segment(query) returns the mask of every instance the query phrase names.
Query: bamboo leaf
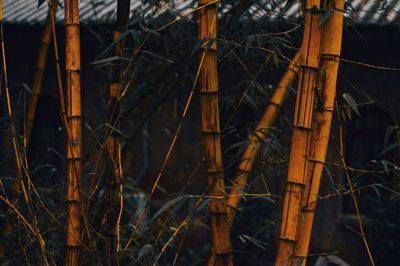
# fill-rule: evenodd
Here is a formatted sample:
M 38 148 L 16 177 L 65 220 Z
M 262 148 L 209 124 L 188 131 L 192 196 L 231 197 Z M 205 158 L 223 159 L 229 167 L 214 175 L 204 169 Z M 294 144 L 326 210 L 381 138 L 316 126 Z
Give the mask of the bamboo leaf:
M 186 195 L 183 195 L 169 201 L 165 204 L 153 215 L 152 220 L 153 222 L 155 218 L 156 218 L 166 210 L 174 205 L 180 201 L 188 199 Z
M 199 212 L 204 209 L 211 200 L 211 198 L 208 198 L 204 200 L 203 201 L 196 209 L 196 213 Z
M 374 185 L 371 185 L 371 186 L 377 195 L 379 199 L 380 197 L 381 199 L 381 195 L 378 188 Z
M 21 83 L 23 84 L 18 84 L 23 87 L 23 89 L 30 93 L 30 94 L 34 94 L 33 93 L 31 89 L 26 83 Z
M 247 55 L 248 51 L 250 48 L 255 39 L 255 37 L 256 36 L 253 35 L 249 36 L 245 44 L 245 55 Z
M 158 32 L 148 28 L 141 26 L 141 27 L 143 31 L 151 33 L 155 35 L 160 36 L 160 32 L 159 34 Z
M 263 250 L 265 250 L 265 246 L 267 246 L 267 244 L 259 240 L 254 238 L 247 235 L 242 235 L 243 239 L 248 240 L 249 242 Z M 243 241 L 242 238 L 241 240 Z
M 383 151 L 378 154 L 378 156 L 381 156 L 390 151 L 396 148 L 400 145 L 400 143 L 392 143 L 392 144 L 387 146 Z
M 142 40 L 142 33 L 140 31 L 136 30 L 130 30 L 129 32 L 136 43 L 137 44 L 139 44 Z
M 188 208 L 188 211 L 189 217 L 193 217 L 195 210 L 196 198 L 194 197 L 190 197 Z
M 171 212 L 171 216 L 173 217 L 177 216 L 176 215 L 182 207 L 186 201 L 187 198 L 184 198 L 184 199 L 177 202 L 177 203 Z
M 208 51 L 210 50 L 212 45 L 215 41 L 215 39 L 211 38 L 208 40 L 208 42 L 205 50 Z
M 126 60 L 124 61 L 129 61 L 129 59 L 118 56 L 113 56 L 111 57 L 107 57 L 109 58 L 101 59 L 90 63 L 88 63 L 93 65 L 98 64 L 103 64 L 110 63 L 121 60 L 122 59 Z
M 386 145 L 389 139 L 392 135 L 395 130 L 397 130 L 398 127 L 396 126 L 390 126 L 386 128 L 385 133 L 384 145 Z
M 387 161 L 384 160 L 382 161 L 381 162 L 385 170 L 386 174 L 390 173 L 389 172 Z
M 148 51 L 142 50 L 144 51 L 140 51 L 144 54 L 147 54 L 157 58 L 161 59 L 170 63 L 174 63 L 175 62 L 169 59 L 156 54 Z
M 300 258 L 297 260 L 296 266 L 301 266 L 303 264 L 304 258 L 305 257 L 300 256 L 302 257 L 298 257 Z
M 224 152 L 225 155 L 228 151 L 229 151 L 236 148 L 240 148 L 240 150 L 244 148 L 242 147 L 247 147 L 247 146 L 249 142 L 250 141 L 246 140 L 244 141 L 240 141 L 236 143 L 233 144 L 227 148 Z
M 352 96 L 348 93 L 344 93 L 342 96 L 344 99 L 357 114 L 360 115 L 360 114 L 357 104 Z
M 153 246 L 150 244 L 147 244 L 143 245 L 140 249 L 138 253 L 137 258 L 139 261 L 145 256 L 149 254 L 151 251 L 152 253 Z
M 203 38 L 198 41 L 197 41 L 191 54 L 192 57 L 203 45 L 208 39 L 208 37 L 203 37 Z

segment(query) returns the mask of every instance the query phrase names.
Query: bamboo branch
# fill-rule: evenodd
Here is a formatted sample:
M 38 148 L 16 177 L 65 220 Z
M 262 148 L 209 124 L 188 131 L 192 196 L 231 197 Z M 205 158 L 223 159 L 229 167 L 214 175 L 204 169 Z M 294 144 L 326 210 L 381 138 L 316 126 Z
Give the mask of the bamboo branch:
M 0 31 L 1 47 L 2 67 L 5 89 L 5 94 L 7 106 L 7 113 L 10 123 L 10 129 L 12 137 L 12 142 L 15 158 L 17 174 L 17 179 L 19 183 L 14 183 L 14 188 L 17 190 L 21 189 L 30 215 L 31 215 L 34 232 L 39 244 L 40 249 L 44 264 L 48 265 L 47 253 L 45 242 L 43 238 L 39 229 L 38 224 L 37 217 L 33 211 L 23 177 L 23 173 L 25 173 L 27 177 L 28 181 L 28 189 L 30 184 L 27 162 L 25 154 L 21 149 L 18 142 L 18 138 L 16 129 L 15 125 L 13 121 L 13 115 L 7 71 L 7 61 L 6 57 L 4 36 L 3 23 L 3 15 L 2 0 L 0 0 Z
M 298 236 L 298 229 L 302 204 L 302 196 L 304 191 L 306 175 L 306 164 L 310 141 L 313 118 L 314 100 L 319 63 L 321 31 L 320 14 L 320 0 L 307 0 L 303 39 L 300 51 L 301 59 L 295 108 L 291 147 L 286 187 L 283 200 L 283 205 L 282 218 L 280 230 L 280 236 L 275 266 L 292 265 L 294 250 Z
M 79 19 L 79 0 L 65 0 L 65 14 L 66 36 L 66 54 L 67 102 L 68 135 L 67 148 L 68 172 L 67 193 L 66 197 L 67 205 L 67 244 L 66 265 L 71 266 L 79 265 L 80 241 L 80 231 L 81 221 L 80 193 L 81 167 L 81 107 L 80 84 L 80 70 L 81 66 L 80 61 Z
M 316 106 L 315 110 L 314 125 L 312 132 L 310 152 L 307 164 L 306 186 L 303 198 L 302 217 L 299 228 L 298 242 L 295 249 L 293 265 L 306 265 L 313 222 L 318 196 L 321 177 L 325 162 L 329 140 L 336 89 L 337 76 L 339 64 L 342 38 L 343 18 L 344 0 L 328 0 L 324 7 L 326 9 L 332 10 L 332 13 L 323 26 L 322 33 L 321 64 L 321 69 L 317 94 L 320 101 Z

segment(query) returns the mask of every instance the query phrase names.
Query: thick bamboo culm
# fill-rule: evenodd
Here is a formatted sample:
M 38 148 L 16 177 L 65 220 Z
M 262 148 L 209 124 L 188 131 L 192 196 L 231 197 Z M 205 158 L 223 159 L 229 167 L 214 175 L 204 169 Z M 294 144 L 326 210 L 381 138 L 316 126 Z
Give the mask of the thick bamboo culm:
M 80 71 L 81 67 L 80 58 L 79 7 L 79 0 L 65 0 L 66 52 L 66 67 L 67 103 L 67 114 L 69 135 L 67 146 L 68 172 L 66 203 L 67 201 L 67 240 L 66 265 L 71 266 L 79 265 L 81 216 L 80 195 L 81 165 L 81 110 Z
M 204 63 L 201 65 L 200 82 L 200 100 L 201 110 L 202 128 L 204 136 L 204 148 L 209 189 L 209 196 L 213 197 L 209 204 L 209 208 L 211 215 L 211 227 L 213 246 L 213 251 L 216 256 L 216 260 L 210 260 L 208 265 L 233 265 L 232 250 L 228 225 L 227 220 L 227 207 L 225 194 L 224 175 L 220 137 L 221 135 L 220 128 L 218 90 L 217 55 L 217 46 L 216 42 L 217 32 L 217 12 L 218 4 L 212 0 L 199 0 L 199 9 L 199 41 L 208 37 L 208 41 L 201 47 L 200 57 Z M 210 45 L 209 46 L 209 42 L 214 42 Z
M 52 30 L 51 11 L 55 15 L 57 11 L 58 5 L 59 0 L 50 0 L 52 8 L 48 11 L 47 19 L 45 27 L 44 27 L 41 39 L 39 51 L 36 62 L 35 68 L 35 72 L 33 81 L 31 89 L 32 91 L 32 95 L 29 103 L 27 107 L 26 113 L 25 136 L 27 144 L 29 144 L 30 137 L 37 108 L 38 99 L 41 93 L 42 84 L 44 71 L 45 69 L 49 48 L 51 37 L 52 39 Z
M 300 51 L 301 56 L 295 107 L 291 147 L 286 186 L 283 201 L 282 217 L 280 231 L 280 236 L 275 264 L 277 266 L 288 265 L 292 265 L 294 250 L 298 237 L 298 228 L 301 216 L 302 198 L 305 185 L 307 155 L 309 151 L 309 147 L 313 120 L 314 100 L 317 78 L 319 67 L 320 44 L 321 40 L 320 5 L 320 0 L 307 0 L 303 39 Z
M 327 0 L 324 5 L 324 9 L 333 11 L 331 15 L 323 25 L 322 34 L 321 60 L 319 84 L 317 93 L 320 100 L 316 105 L 314 117 L 314 124 L 312 133 L 309 157 L 307 163 L 307 175 L 305 192 L 303 198 L 302 218 L 300 222 L 298 241 L 295 250 L 295 258 L 292 265 L 306 265 L 306 261 L 307 257 L 312 228 L 313 220 L 317 202 L 321 177 L 323 171 L 329 140 L 336 89 L 337 76 L 339 64 L 342 38 L 343 18 L 344 0 Z
M 113 127 L 108 138 L 107 147 L 108 156 L 112 164 L 113 170 L 113 175 L 109 176 L 109 180 L 107 182 L 107 205 L 105 215 L 107 215 L 106 220 L 109 230 L 105 239 L 105 254 L 106 258 L 110 258 L 115 253 L 119 251 L 119 240 L 117 226 L 118 215 L 121 207 L 120 204 L 122 180 L 123 179 L 121 159 L 121 147 L 120 140 L 114 129 L 115 128 L 119 129 L 118 117 L 120 110 L 118 103 L 118 100 L 120 96 L 120 90 L 121 86 L 120 82 L 121 76 L 121 67 L 119 63 L 111 69 L 111 77 L 109 88 L 108 117 L 108 121 Z M 115 42 L 118 40 L 124 27 L 125 27 L 129 20 L 130 0 L 118 0 L 117 5 L 117 20 L 113 36 Z M 123 56 L 124 41 L 117 43 L 115 49 L 115 55 L 121 57 Z M 114 255 L 115 259 L 110 263 L 113 265 L 118 265 L 118 257 Z
M 231 228 L 240 203 L 242 193 L 246 185 L 248 177 L 252 169 L 263 142 L 263 141 L 267 136 L 270 128 L 275 121 L 280 109 L 284 102 L 286 95 L 287 87 L 290 86 L 297 77 L 298 72 L 298 68 L 297 66 L 300 60 L 300 54 L 297 53 L 289 65 L 281 80 L 275 90 L 271 98 L 270 103 L 267 107 L 254 132 L 254 133 L 249 136 L 249 142 L 243 154 L 237 170 L 233 186 L 229 193 L 227 201 L 228 209 L 228 222 L 229 228 Z

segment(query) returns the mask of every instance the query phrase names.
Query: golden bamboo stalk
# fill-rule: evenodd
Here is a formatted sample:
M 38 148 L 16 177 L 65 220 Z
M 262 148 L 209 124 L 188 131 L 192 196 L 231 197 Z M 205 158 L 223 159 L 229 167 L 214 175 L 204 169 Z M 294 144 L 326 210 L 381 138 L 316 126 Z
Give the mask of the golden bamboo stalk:
M 225 195 L 224 172 L 222 157 L 220 137 L 221 133 L 220 130 L 218 90 L 217 57 L 217 46 L 216 42 L 217 32 L 217 10 L 218 6 L 216 2 L 212 0 L 199 0 L 199 7 L 204 7 L 199 9 L 199 40 L 208 39 L 201 47 L 200 57 L 203 62 L 200 71 L 200 97 L 202 128 L 204 136 L 204 145 L 209 191 L 209 195 L 216 198 L 212 199 L 209 204 L 209 208 L 211 215 L 211 226 L 213 245 L 213 251 L 216 256 L 215 262 L 210 260 L 209 264 L 216 265 L 233 265 L 232 251 L 229 231 L 227 219 L 227 208 Z
M 254 132 L 249 137 L 249 142 L 243 154 L 239 165 L 236 174 L 233 187 L 230 191 L 227 201 L 228 209 L 228 222 L 229 228 L 231 228 L 240 203 L 241 195 L 246 185 L 249 174 L 254 166 L 255 160 L 260 150 L 263 141 L 267 136 L 270 128 L 275 121 L 286 96 L 287 87 L 292 83 L 297 76 L 298 72 L 297 64 L 299 63 L 301 54 L 297 53 L 289 65 L 281 80 L 275 90 L 270 101 L 270 103 L 267 107 Z
M 66 265 L 71 266 L 79 265 L 80 241 L 80 229 L 81 225 L 80 216 L 80 191 L 81 169 L 81 112 L 80 71 L 81 67 L 80 56 L 79 12 L 79 0 L 65 0 L 66 51 L 66 67 L 67 101 L 67 114 L 69 135 L 67 146 L 68 172 L 67 193 L 66 197 L 67 207 L 67 244 Z
M 105 255 L 108 259 L 114 253 L 119 251 L 120 247 L 119 238 L 119 233 L 117 221 L 118 214 L 121 210 L 122 193 L 121 195 L 123 179 L 121 155 L 121 147 L 120 140 L 115 131 L 114 128 L 119 128 L 118 117 L 120 110 L 118 102 L 121 93 L 120 90 L 122 84 L 120 83 L 121 77 L 121 66 L 117 65 L 112 68 L 111 79 L 109 87 L 108 120 L 113 126 L 107 141 L 107 150 L 108 156 L 113 164 L 114 174 L 108 181 L 107 190 L 107 208 L 106 212 L 108 225 L 110 230 L 110 235 L 105 240 Z M 117 5 L 117 20 L 115 30 L 113 36 L 114 41 L 117 41 L 121 35 L 121 32 L 129 20 L 130 0 L 118 0 Z M 115 55 L 122 57 L 123 55 L 124 41 L 120 41 L 116 46 Z M 118 263 L 117 255 L 112 263 L 116 266 Z
M 300 50 L 301 59 L 295 108 L 291 147 L 286 187 L 283 200 L 282 218 L 280 230 L 280 237 L 275 265 L 279 266 L 292 264 L 295 245 L 298 238 L 298 229 L 302 204 L 302 197 L 305 185 L 306 169 L 306 164 L 310 141 L 313 117 L 314 99 L 319 63 L 321 32 L 320 15 L 319 11 L 320 5 L 320 0 L 307 0 L 306 5 L 306 11 L 304 27 L 303 40 Z
M 302 218 L 300 222 L 298 240 L 294 254 L 295 258 L 292 265 L 306 265 L 306 261 L 307 257 L 313 222 L 318 196 L 321 177 L 323 171 L 329 140 L 336 89 L 337 76 L 339 64 L 342 39 L 343 18 L 344 0 L 327 0 L 325 4 L 324 8 L 332 10 L 332 13 L 323 26 L 322 35 L 321 62 L 319 83 L 318 98 L 320 101 L 316 106 L 315 111 L 314 124 L 312 132 L 310 151 L 307 163 L 307 174 L 305 191 L 303 198 Z
M 26 111 L 25 137 L 28 146 L 29 143 L 32 129 L 37 107 L 38 100 L 41 93 L 42 84 L 43 76 L 46 64 L 52 32 L 51 16 L 56 14 L 59 0 L 50 0 L 52 8 L 49 8 L 46 24 L 42 34 L 39 51 L 36 62 L 35 68 L 35 72 L 33 81 L 32 86 L 32 95 Z

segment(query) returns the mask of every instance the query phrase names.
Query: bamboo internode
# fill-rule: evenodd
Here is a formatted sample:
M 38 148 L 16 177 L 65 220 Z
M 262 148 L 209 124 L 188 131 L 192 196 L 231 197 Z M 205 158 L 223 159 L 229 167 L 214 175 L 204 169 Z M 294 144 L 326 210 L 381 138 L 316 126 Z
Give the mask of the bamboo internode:
M 200 77 L 200 97 L 202 124 L 202 128 L 204 136 L 204 147 L 207 171 L 207 175 L 209 188 L 209 195 L 217 198 L 212 199 L 209 204 L 209 208 L 211 215 L 211 226 L 213 245 L 213 251 L 216 256 L 215 261 L 211 259 L 208 264 L 215 265 L 233 265 L 230 236 L 227 219 L 227 208 L 225 195 L 224 172 L 222 158 L 220 134 L 220 121 L 219 117 L 217 59 L 217 46 L 216 42 L 217 32 L 217 3 L 211 0 L 199 0 L 199 6 L 202 7 L 199 11 L 199 40 L 208 39 L 201 48 L 200 56 L 202 63 Z
M 303 40 L 300 50 L 301 57 L 294 117 L 291 147 L 288 170 L 287 181 L 283 202 L 282 218 L 280 230 L 280 239 L 275 264 L 276 266 L 291 265 L 293 260 L 294 250 L 298 237 L 298 231 L 301 215 L 302 199 L 305 185 L 306 171 L 306 163 L 309 150 L 313 117 L 314 101 L 319 64 L 321 34 L 320 11 L 320 0 L 307 0 L 306 5 L 306 11 L 304 27 Z
M 67 208 L 67 250 L 66 265 L 71 266 L 79 265 L 80 233 L 81 221 L 80 191 L 81 169 L 81 104 L 80 73 L 81 66 L 80 57 L 80 45 L 79 22 L 79 0 L 65 0 L 66 49 L 66 68 L 67 100 L 68 138 L 67 148 L 68 170 L 67 195 L 66 194 Z
M 228 209 L 228 220 L 229 228 L 231 228 L 240 203 L 241 195 L 246 185 L 249 174 L 252 169 L 263 142 L 263 141 L 267 136 L 270 128 L 275 121 L 280 109 L 284 102 L 286 96 L 287 88 L 297 77 L 298 72 L 298 68 L 297 66 L 300 60 L 300 55 L 298 52 L 289 65 L 281 80 L 275 90 L 271 98 L 270 102 L 256 128 L 254 133 L 249 136 L 249 142 L 243 154 L 239 165 L 236 174 L 233 187 L 230 191 L 227 201 Z
M 303 198 L 302 218 L 300 222 L 298 241 L 295 251 L 295 259 L 292 265 L 306 265 L 306 261 L 312 228 L 313 220 L 317 202 L 321 177 L 323 171 L 329 140 L 336 89 L 337 75 L 339 65 L 342 37 L 344 0 L 329 0 L 323 8 L 332 10 L 332 14 L 323 25 L 322 34 L 321 61 L 318 96 L 320 102 L 316 105 L 309 157 L 307 164 L 306 189 Z
M 36 62 L 35 68 L 35 72 L 33 81 L 31 89 L 32 93 L 31 99 L 27 107 L 26 113 L 25 136 L 28 145 L 29 143 L 32 129 L 36 113 L 38 100 L 41 92 L 43 77 L 47 59 L 50 43 L 52 36 L 52 16 L 56 15 L 59 0 L 50 0 L 52 8 L 49 8 L 46 24 L 42 34 L 39 51 Z

